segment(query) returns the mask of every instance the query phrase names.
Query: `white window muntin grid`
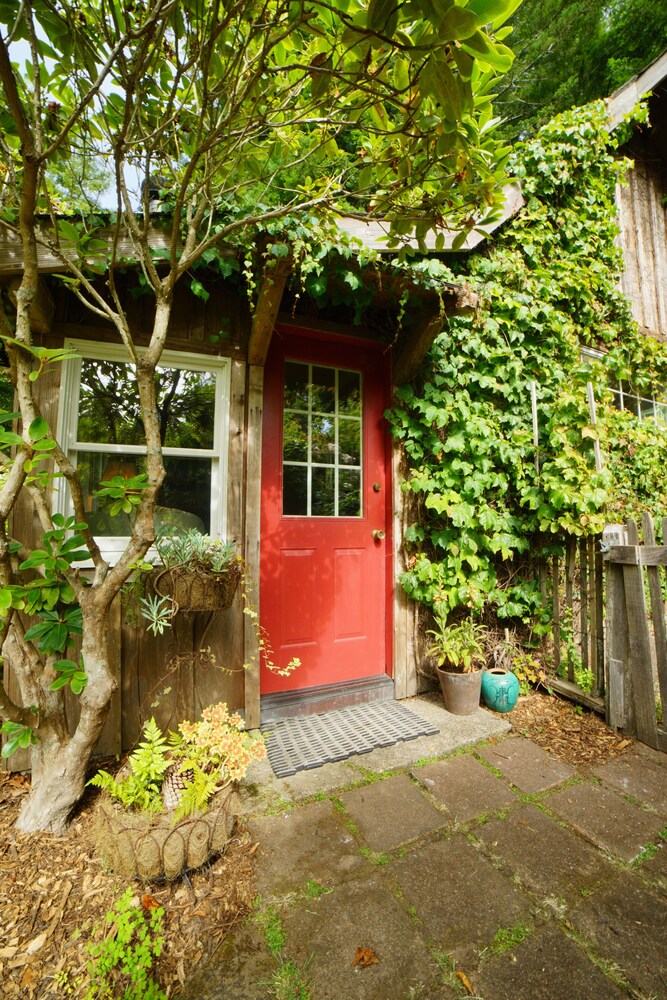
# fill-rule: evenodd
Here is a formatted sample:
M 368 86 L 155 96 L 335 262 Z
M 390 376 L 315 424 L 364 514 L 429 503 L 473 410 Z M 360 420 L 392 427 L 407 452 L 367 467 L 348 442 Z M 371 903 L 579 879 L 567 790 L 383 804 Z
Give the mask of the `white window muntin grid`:
M 347 517 L 363 517 L 363 374 L 357 370 L 304 362 L 297 359 L 286 359 L 286 363 L 298 364 L 307 367 L 308 402 L 307 409 L 301 409 L 297 407 L 283 407 L 283 412 L 307 416 L 307 460 L 304 462 L 296 460 L 283 460 L 283 466 L 306 468 L 307 496 L 307 515 L 282 515 L 288 517 L 339 517 L 339 469 L 359 471 L 359 515 L 341 515 Z M 334 515 L 312 515 L 312 468 L 334 469 Z M 335 434 L 334 439 L 334 463 L 312 462 L 312 417 L 320 417 L 334 419 Z M 313 368 L 324 368 L 334 373 L 335 405 L 333 413 L 313 409 Z M 339 372 L 348 372 L 359 377 L 360 392 L 359 405 L 359 417 L 339 413 Z M 359 425 L 359 465 L 339 464 L 340 451 L 339 434 L 340 421 L 354 422 Z
M 231 368 L 230 359 L 184 352 L 164 351 L 159 366 L 212 373 L 216 376 L 214 399 L 215 406 L 213 448 L 207 449 L 165 447 L 162 451 L 165 457 L 183 457 L 209 460 L 211 464 L 210 534 L 215 537 L 226 538 L 226 506 L 227 450 L 224 444 L 229 439 L 229 401 Z M 120 345 L 100 344 L 74 339 L 65 339 L 64 349 L 74 351 L 80 356 L 64 361 L 58 415 L 58 425 L 61 443 L 75 466 L 79 452 L 146 455 L 146 446 L 91 443 L 77 440 L 78 414 L 80 393 L 81 363 L 83 359 L 112 361 L 131 366 L 126 350 Z M 100 536 L 97 540 L 106 558 L 123 552 L 129 537 Z M 55 509 L 66 517 L 73 513 L 69 491 L 56 489 Z
M 631 413 L 640 421 L 651 420 L 660 424 L 667 424 L 667 397 L 645 397 L 624 388 L 622 381 L 615 381 L 607 386 L 613 397 L 617 408 Z M 582 347 L 580 353 L 582 360 L 590 359 L 596 361 L 602 360 L 605 356 L 604 352 Z

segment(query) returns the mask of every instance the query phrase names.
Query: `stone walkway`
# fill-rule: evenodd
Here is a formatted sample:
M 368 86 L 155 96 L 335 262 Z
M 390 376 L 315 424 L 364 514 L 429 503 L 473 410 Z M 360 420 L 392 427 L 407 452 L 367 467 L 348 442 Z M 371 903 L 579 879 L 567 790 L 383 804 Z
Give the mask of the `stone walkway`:
M 665 1000 L 667 990 L 667 757 L 636 744 L 620 757 L 589 772 L 574 770 L 526 739 L 508 734 L 506 719 L 481 710 L 468 722 L 440 715 L 441 738 L 426 738 L 327 767 L 286 779 L 261 782 L 247 801 L 249 832 L 258 843 L 257 908 L 251 917 L 226 942 L 214 962 L 191 979 L 187 1000 L 445 1000 L 468 996 L 492 1000 L 601 1000 L 630 997 L 640 1000 Z M 445 710 L 419 699 L 414 707 L 426 715 Z M 452 752 L 450 719 L 464 748 Z

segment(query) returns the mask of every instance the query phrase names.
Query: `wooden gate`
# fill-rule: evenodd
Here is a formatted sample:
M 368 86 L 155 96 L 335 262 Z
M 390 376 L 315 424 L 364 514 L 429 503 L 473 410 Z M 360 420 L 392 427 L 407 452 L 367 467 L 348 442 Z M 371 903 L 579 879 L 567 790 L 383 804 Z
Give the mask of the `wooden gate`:
M 667 705 L 667 638 L 663 592 L 664 575 L 667 564 L 667 545 L 656 545 L 653 520 L 648 513 L 642 516 L 643 545 L 641 544 L 637 524 L 630 519 L 625 527 L 619 525 L 617 535 L 607 529 L 603 557 L 607 565 L 606 603 L 607 685 L 606 709 L 607 722 L 612 726 L 635 736 L 642 742 L 654 748 L 667 752 L 667 730 L 663 719 L 659 726 L 657 698 L 659 692 L 663 712 Z M 662 521 L 662 538 L 667 540 L 667 517 Z M 646 596 L 647 584 L 649 603 Z

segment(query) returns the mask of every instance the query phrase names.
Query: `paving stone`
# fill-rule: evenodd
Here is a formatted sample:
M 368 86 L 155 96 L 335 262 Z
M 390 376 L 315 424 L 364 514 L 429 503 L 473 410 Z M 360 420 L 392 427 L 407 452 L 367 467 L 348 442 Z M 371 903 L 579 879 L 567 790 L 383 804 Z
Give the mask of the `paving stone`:
M 455 835 L 447 840 L 429 844 L 417 849 L 389 866 L 388 873 L 399 885 L 407 902 L 414 907 L 419 918 L 438 947 L 463 962 L 473 961 L 476 951 L 489 944 L 499 928 L 508 927 L 529 918 L 531 908 L 527 897 L 515 888 L 510 878 L 499 873 L 463 835 Z
M 187 982 L 182 995 L 182 1000 L 267 1000 L 267 982 L 276 968 L 276 963 L 267 950 L 263 934 L 255 927 L 243 926 L 228 937 L 206 966 Z
M 473 974 L 472 981 L 477 993 L 489 1000 L 621 1000 L 626 996 L 591 963 L 580 949 L 557 928 L 544 928 L 523 940 L 515 949 L 489 959 L 478 974 Z
M 630 981 L 648 995 L 662 998 L 667 996 L 667 950 L 665 946 L 665 929 L 667 925 L 667 900 L 662 896 L 647 889 L 638 876 L 624 871 L 607 887 L 584 901 L 569 917 L 576 930 L 593 942 L 599 954 L 620 966 Z
M 370 784 L 342 794 L 340 798 L 370 848 L 378 852 L 389 850 L 447 825 L 447 818 L 429 803 L 427 799 L 405 774 Z
M 437 968 L 428 950 L 426 940 L 380 876 L 376 874 L 367 879 L 347 883 L 318 899 L 292 906 L 283 919 L 288 953 L 306 973 L 314 1000 L 403 1000 L 426 993 L 437 976 Z M 378 957 L 379 963 L 357 970 L 353 964 L 358 948 L 371 948 Z
M 623 755 L 593 770 L 594 774 L 623 793 L 651 806 L 663 816 L 667 818 L 667 769 L 646 754 L 629 751 Z
M 554 793 L 544 800 L 544 804 L 568 821 L 573 827 L 598 846 L 628 861 L 638 855 L 644 845 L 656 839 L 664 823 L 660 816 L 649 812 L 631 803 L 610 789 L 587 781 Z
M 516 801 L 516 797 L 507 786 L 470 755 L 459 758 L 437 762 L 411 771 L 412 775 L 435 797 L 444 805 L 455 823 L 465 823 L 489 811 L 501 808 L 511 802 Z
M 644 862 L 641 866 L 641 871 L 650 878 L 663 893 L 667 894 L 667 843 L 661 841 L 655 855 Z
M 500 772 L 511 782 L 524 792 L 533 794 L 551 788 L 576 774 L 575 770 L 530 741 L 522 737 L 512 737 L 495 745 L 482 748 L 479 754 Z
M 592 890 L 615 876 L 616 869 L 601 854 L 575 834 L 559 825 L 536 806 L 530 804 L 517 807 L 504 820 L 492 820 L 475 830 L 475 834 L 495 857 L 499 858 L 508 869 L 519 876 L 524 886 L 541 897 L 563 898 L 571 903 L 580 901 L 582 890 Z
M 313 803 L 282 814 L 255 818 L 249 822 L 250 835 L 260 843 L 257 868 L 257 888 L 260 894 L 278 894 L 302 887 L 310 878 L 327 887 L 369 866 L 360 855 L 355 841 L 330 801 Z

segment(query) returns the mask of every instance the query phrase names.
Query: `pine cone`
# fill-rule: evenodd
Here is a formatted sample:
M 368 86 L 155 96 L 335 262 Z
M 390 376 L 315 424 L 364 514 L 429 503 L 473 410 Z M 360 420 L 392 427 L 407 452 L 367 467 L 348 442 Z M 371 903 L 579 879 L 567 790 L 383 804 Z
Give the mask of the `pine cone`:
M 183 791 L 186 785 L 194 780 L 194 774 L 193 770 L 189 768 L 181 772 L 180 770 L 181 764 L 175 761 L 166 771 L 164 775 L 162 787 L 162 797 L 165 810 L 169 811 L 177 807 L 181 799 Z

